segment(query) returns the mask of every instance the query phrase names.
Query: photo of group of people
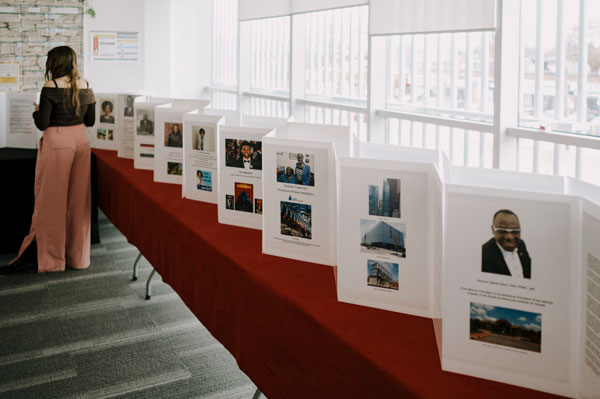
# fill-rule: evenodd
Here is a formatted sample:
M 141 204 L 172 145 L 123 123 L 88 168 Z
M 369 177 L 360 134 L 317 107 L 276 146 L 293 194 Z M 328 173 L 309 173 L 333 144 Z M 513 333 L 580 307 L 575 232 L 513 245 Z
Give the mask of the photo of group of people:
M 282 201 L 280 203 L 280 216 L 281 234 L 284 235 L 308 239 L 312 239 L 312 214 L 311 205 L 295 203 L 292 202 Z
M 97 139 L 103 140 L 107 140 L 112 141 L 114 138 L 113 129 L 97 128 Z
M 138 109 L 136 113 L 136 131 L 137 135 L 144 136 L 154 136 L 154 111 L 149 109 Z
M 250 213 L 262 214 L 262 199 L 254 199 L 254 188 L 253 184 L 237 182 L 236 181 L 234 195 L 225 195 L 225 201 L 226 209 Z
M 365 253 L 388 256 L 393 256 L 402 258 L 406 258 L 406 225 L 402 223 L 375 220 L 361 219 L 360 224 L 360 232 L 361 236 L 360 251 Z
M 506 209 L 501 209 L 494 214 L 492 220 L 491 230 L 493 237 L 482 245 L 482 256 L 481 271 L 485 273 L 490 273 L 510 276 L 520 278 L 531 279 L 531 259 L 527 250 L 525 243 L 521 238 L 521 225 L 518 217 L 513 211 Z
M 252 141 L 240 139 L 225 139 L 225 164 L 227 167 L 231 167 L 258 170 L 262 170 L 262 141 Z
M 310 154 L 283 152 L 277 152 L 277 173 L 276 178 L 279 183 L 296 184 L 308 186 L 314 186 L 315 182 L 314 159 L 314 155 Z
M 182 123 L 178 123 L 164 122 L 164 145 L 168 147 L 180 148 L 184 147 L 183 146 Z
M 215 129 L 212 127 L 192 126 L 192 149 L 200 151 L 215 152 Z
M 197 178 L 197 189 L 199 190 L 212 192 L 212 173 L 208 171 L 197 170 L 196 174 Z
M 181 176 L 182 174 L 183 168 L 182 163 L 172 162 L 168 162 L 167 165 L 167 173 L 170 175 L 176 175 Z
M 471 302 L 470 305 L 470 325 L 469 338 L 476 341 L 526 350 L 539 353 L 541 352 L 541 330 L 542 314 Z
M 101 107 L 100 122 L 103 123 L 108 123 L 113 124 L 115 123 L 115 119 L 113 114 L 114 106 L 113 100 L 101 99 L 100 100 Z
M 399 218 L 401 217 L 401 183 L 400 179 L 388 178 L 384 178 L 381 185 L 368 184 L 368 205 L 369 215 L 376 216 Z
M 370 286 L 395 290 L 399 290 L 398 278 L 399 268 L 397 263 L 386 262 L 375 260 L 367 260 L 367 285 Z

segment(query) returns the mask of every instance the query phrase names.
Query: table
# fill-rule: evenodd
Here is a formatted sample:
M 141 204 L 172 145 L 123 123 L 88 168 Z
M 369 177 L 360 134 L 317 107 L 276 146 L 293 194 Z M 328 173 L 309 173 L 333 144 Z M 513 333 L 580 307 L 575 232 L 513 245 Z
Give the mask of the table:
M 553 398 L 557 396 L 499 383 L 442 371 L 432 323 L 429 319 L 337 302 L 334 273 L 331 267 L 261 254 L 261 232 L 217 223 L 217 206 L 181 198 L 181 186 L 154 182 L 152 171 L 134 170 L 132 160 L 118 159 L 115 152 L 95 149 L 99 206 L 116 227 L 135 245 L 204 325 L 235 357 L 239 366 L 268 398 L 458 398 L 473 397 L 496 398 Z

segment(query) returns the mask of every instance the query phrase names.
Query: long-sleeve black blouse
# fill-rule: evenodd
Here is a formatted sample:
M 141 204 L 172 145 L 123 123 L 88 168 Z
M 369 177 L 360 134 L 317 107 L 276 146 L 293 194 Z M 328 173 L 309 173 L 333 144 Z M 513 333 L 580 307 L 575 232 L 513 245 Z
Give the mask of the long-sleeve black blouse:
M 71 88 L 45 87 L 41 90 L 39 110 L 34 112 L 33 116 L 36 127 L 40 130 L 44 130 L 48 127 L 53 126 L 70 126 L 82 124 L 86 126 L 93 126 L 95 122 L 95 97 L 93 91 L 88 88 L 79 90 L 80 110 L 79 117 L 74 111 L 70 105 L 71 99 Z

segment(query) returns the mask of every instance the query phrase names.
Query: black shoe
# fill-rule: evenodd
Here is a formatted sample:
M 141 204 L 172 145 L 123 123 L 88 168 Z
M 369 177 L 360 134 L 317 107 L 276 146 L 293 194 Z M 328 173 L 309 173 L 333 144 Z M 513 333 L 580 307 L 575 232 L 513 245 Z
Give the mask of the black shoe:
M 4 267 L 0 268 L 0 275 L 22 274 L 31 273 L 37 273 L 37 262 L 31 260 L 27 260 L 22 256 L 13 263 Z

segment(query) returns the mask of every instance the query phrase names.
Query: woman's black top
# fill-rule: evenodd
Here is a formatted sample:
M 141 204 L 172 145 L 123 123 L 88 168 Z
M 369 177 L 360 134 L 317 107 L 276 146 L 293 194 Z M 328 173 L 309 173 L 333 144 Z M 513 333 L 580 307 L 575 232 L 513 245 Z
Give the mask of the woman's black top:
M 72 88 L 59 88 L 54 81 L 55 87 L 43 87 L 41 92 L 40 99 L 39 110 L 34 112 L 33 116 L 36 127 L 42 131 L 51 126 L 70 126 L 82 124 L 86 126 L 93 126 L 95 122 L 95 96 L 91 88 L 80 89 L 78 94 L 80 102 L 79 117 L 74 111 L 71 105 L 71 100 Z

